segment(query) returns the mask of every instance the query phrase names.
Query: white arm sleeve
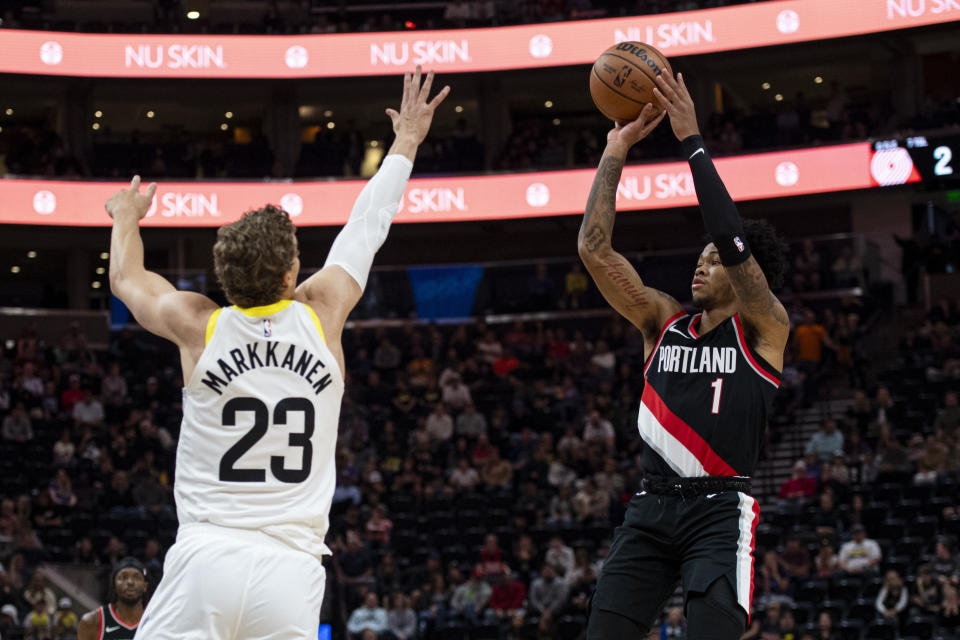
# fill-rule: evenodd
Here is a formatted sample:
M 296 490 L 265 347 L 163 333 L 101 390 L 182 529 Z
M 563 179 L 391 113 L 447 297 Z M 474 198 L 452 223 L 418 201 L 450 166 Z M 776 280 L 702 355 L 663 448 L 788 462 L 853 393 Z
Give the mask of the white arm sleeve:
M 376 175 L 368 182 L 359 195 L 347 222 L 334 241 L 324 266 L 338 265 L 346 271 L 364 291 L 375 254 L 386 238 L 391 223 L 398 210 L 400 200 L 407 185 L 413 165 L 410 160 L 399 154 L 387 155 Z

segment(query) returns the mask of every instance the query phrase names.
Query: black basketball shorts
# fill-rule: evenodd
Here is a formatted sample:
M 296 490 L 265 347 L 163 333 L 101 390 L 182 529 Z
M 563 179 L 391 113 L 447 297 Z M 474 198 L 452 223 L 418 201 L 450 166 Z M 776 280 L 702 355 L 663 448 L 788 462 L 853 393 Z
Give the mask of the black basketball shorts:
M 609 556 L 604 562 L 591 608 L 611 611 L 631 619 L 647 629 L 653 623 L 681 579 L 685 606 L 691 594 L 703 594 L 715 580 L 722 577 L 727 579 L 748 619 L 752 600 L 754 539 L 759 510 L 755 499 L 747 494 L 734 491 L 693 497 L 639 493 L 630 500 L 623 525 L 616 529 Z

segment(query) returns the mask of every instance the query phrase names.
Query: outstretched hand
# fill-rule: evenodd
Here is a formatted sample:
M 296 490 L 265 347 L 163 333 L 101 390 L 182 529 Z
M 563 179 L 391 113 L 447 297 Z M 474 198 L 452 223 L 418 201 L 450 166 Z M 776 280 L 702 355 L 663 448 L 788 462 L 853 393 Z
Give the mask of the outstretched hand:
M 121 217 L 134 216 L 134 220 L 139 220 L 146 216 L 151 206 L 157 186 L 157 183 L 151 183 L 143 194 L 139 192 L 141 177 L 137 175 L 132 178 L 129 189 L 122 189 L 115 194 L 106 202 L 105 207 L 110 217 L 116 220 Z
M 652 90 L 655 96 L 670 118 L 671 126 L 678 140 L 682 141 L 692 135 L 700 135 L 693 100 L 685 85 L 682 74 L 678 74 L 676 79 L 666 73 L 661 73 L 656 76 L 657 86 Z
M 394 132 L 397 137 L 408 136 L 414 139 L 417 145 L 425 139 L 431 125 L 434 112 L 450 92 L 450 86 L 444 86 L 440 91 L 431 101 L 427 102 L 431 89 L 434 77 L 434 71 L 429 71 L 421 87 L 421 68 L 418 64 L 413 74 L 405 73 L 403 94 L 399 113 L 391 108 L 386 109 L 387 115 L 391 118 Z
M 654 117 L 654 109 L 652 104 L 646 104 L 636 119 L 625 125 L 617 124 L 607 135 L 608 144 L 614 143 L 624 145 L 627 149 L 646 137 L 662 120 L 666 113 L 662 111 Z

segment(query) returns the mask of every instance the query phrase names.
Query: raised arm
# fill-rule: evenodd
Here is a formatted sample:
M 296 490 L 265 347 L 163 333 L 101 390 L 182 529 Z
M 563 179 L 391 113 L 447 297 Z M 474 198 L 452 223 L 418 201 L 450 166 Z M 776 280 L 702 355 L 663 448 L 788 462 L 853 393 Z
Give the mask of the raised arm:
M 421 87 L 421 70 L 418 65 L 413 74 L 404 74 L 404 89 L 399 113 L 392 108 L 385 111 L 392 121 L 395 138 L 380 169 L 361 191 L 347 222 L 334 241 L 323 268 L 297 287 L 296 299 L 313 307 L 324 326 L 328 339 L 338 341 L 347 317 L 362 295 L 375 254 L 386 238 L 391 223 L 398 210 L 399 202 L 408 182 L 417 150 L 429 131 L 435 109 L 449 93 L 449 86 L 445 86 L 431 101 L 427 102 L 435 73 L 429 72 Z
M 705 227 L 717 249 L 720 259 L 740 303 L 740 311 L 744 320 L 756 330 L 758 352 L 774 366 L 782 369 L 783 351 L 789 336 L 789 318 L 783 306 L 770 289 L 766 278 L 756 259 L 752 256 L 743 231 L 743 225 L 736 206 L 719 176 L 699 133 L 693 101 L 680 74 L 677 79 L 665 74 L 659 74 L 654 92 L 670 119 L 671 125 L 689 162 Z
M 138 222 L 146 216 L 156 190 L 156 183 L 149 185 L 145 193 L 139 193 L 140 177 L 135 175 L 129 189 L 122 189 L 106 203 L 106 210 L 113 219 L 111 238 L 109 274 L 111 290 L 130 310 L 139 324 L 152 333 L 170 340 L 180 347 L 186 381 L 192 370 L 192 366 L 204 346 L 205 326 L 207 318 L 218 307 L 212 300 L 198 293 L 178 291 L 171 283 L 158 274 L 147 270 L 144 265 L 144 250 Z
M 648 104 L 636 120 L 625 126 L 618 125 L 608 133 L 608 141 L 599 165 L 588 199 L 578 238 L 578 254 L 604 297 L 614 309 L 641 330 L 650 349 L 664 321 L 682 309 L 679 303 L 669 295 L 646 286 L 628 260 L 612 248 L 611 241 L 616 212 L 616 196 L 618 184 L 629 148 L 647 135 L 662 119 L 664 114 L 651 118 L 653 110 Z

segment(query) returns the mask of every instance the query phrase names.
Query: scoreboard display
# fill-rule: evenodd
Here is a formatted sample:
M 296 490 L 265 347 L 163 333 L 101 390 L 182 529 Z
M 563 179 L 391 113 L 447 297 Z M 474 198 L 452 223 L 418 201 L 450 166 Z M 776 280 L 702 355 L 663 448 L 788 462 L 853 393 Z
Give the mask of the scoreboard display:
M 960 134 L 953 135 L 913 136 L 896 139 L 877 140 L 873 144 L 870 168 L 872 178 L 879 186 L 887 186 L 919 182 L 933 186 L 942 186 L 949 182 L 960 180 Z

